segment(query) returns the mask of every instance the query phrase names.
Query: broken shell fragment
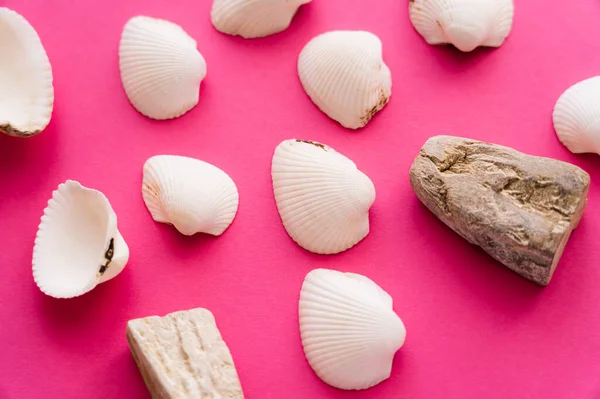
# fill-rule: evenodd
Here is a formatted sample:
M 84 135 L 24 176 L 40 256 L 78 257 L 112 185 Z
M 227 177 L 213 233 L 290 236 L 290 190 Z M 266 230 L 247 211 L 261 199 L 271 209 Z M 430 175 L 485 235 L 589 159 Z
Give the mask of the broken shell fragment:
M 219 31 L 226 34 L 237 35 L 247 39 L 264 37 L 270 35 L 281 32 L 288 28 L 299 7 L 304 4 L 308 3 L 312 0 L 214 0 L 211 12 L 211 20 L 214 27 Z
M 480 46 L 499 47 L 509 34 L 512 27 L 514 8 L 513 0 L 409 0 L 409 13 L 411 22 L 419 34 L 424 38 L 426 42 L 433 45 L 442 44 L 452 44 L 462 52 L 469 52 Z
M 403 346 L 406 336 L 406 330 L 402 321 L 393 310 L 393 301 L 390 295 L 370 279 L 361 275 L 324 269 L 316 269 L 307 274 L 301 289 L 299 304 L 299 321 L 302 344 L 306 358 L 318 377 L 326 383 L 337 388 L 347 390 L 360 390 L 370 388 L 389 378 L 395 353 Z
M 555 105 L 553 113 L 553 122 L 556 133 L 560 141 L 573 153 L 593 153 L 600 154 L 600 76 L 596 76 L 582 81 L 572 86 L 561 95 Z
M 2 57 L 0 64 L 0 132 L 17 137 L 30 137 L 36 135 L 45 129 L 50 121 L 53 109 L 54 99 L 53 77 L 50 63 L 43 45 L 36 31 L 26 19 L 15 11 L 4 7 L 0 7 L 0 53 Z
M 349 159 L 326 145 L 310 141 L 292 139 L 284 141 L 276 147 L 272 161 L 272 179 L 276 204 L 285 229 L 292 239 L 305 250 L 320 254 L 335 254 L 351 248 L 363 239 L 369 232 L 369 210 L 375 199 L 375 189 L 371 180 Z
M 332 31 L 320 35 L 312 39 L 302 50 L 298 59 L 298 72 L 300 81 L 306 93 L 320 110 L 346 128 L 357 129 L 364 127 L 378 111 L 382 109 L 390 99 L 392 83 L 391 72 L 382 59 L 382 44 L 378 37 L 371 33 L 362 31 Z
M 191 110 L 198 102 L 201 81 L 205 78 L 207 71 L 206 62 L 196 47 L 196 41 L 192 38 L 179 26 L 169 21 L 138 15 L 127 22 L 122 33 L 119 50 L 119 61 L 122 83 L 129 100 L 138 111 L 149 118 L 160 120 L 176 118 Z
M 200 399 L 205 398 L 244 399 L 241 385 L 230 350 L 221 335 L 212 313 L 205 309 L 197 308 L 192 310 L 174 312 L 163 317 L 154 316 L 131 320 L 127 324 L 126 337 L 134 359 L 152 398 L 171 399 L 189 398 Z
M 577 166 L 557 160 L 524 154 L 508 147 L 452 136 L 437 136 L 431 138 L 423 145 L 410 170 L 410 181 L 415 194 L 433 214 L 469 242 L 480 247 L 495 259 L 522 276 L 543 286 L 549 283 L 562 255 L 572 231 L 577 227 L 586 206 L 590 180 L 590 176 Z
M 33 277 L 39 289 L 47 295 L 58 298 L 69 298 L 82 295 L 90 291 L 98 285 L 115 277 L 124 269 L 129 257 L 129 249 L 117 228 L 117 217 L 108 200 L 101 192 L 82 186 L 79 182 L 68 180 L 58 186 L 44 211 L 37 233 L 33 253 Z
M 143 170 L 142 195 L 145 203 L 154 220 L 158 222 L 172 224 L 181 234 L 188 235 L 203 233 L 219 236 L 230 226 L 236 215 L 239 202 L 239 196 L 237 188 L 233 180 L 222 170 L 206 162 L 192 158 L 172 155 L 157 155 L 148 159 L 144 165 Z

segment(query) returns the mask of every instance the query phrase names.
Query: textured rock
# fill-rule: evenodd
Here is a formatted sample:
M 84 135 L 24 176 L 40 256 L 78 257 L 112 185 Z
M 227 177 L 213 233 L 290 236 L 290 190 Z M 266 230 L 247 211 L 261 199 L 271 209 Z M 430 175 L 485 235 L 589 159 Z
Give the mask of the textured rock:
M 519 274 L 541 285 L 548 285 L 571 232 L 577 225 L 585 208 L 590 179 L 588 174 L 576 166 L 557 160 L 527 155 L 507 147 L 451 136 L 435 136 L 425 143 L 410 169 L 410 181 L 416 195 L 438 218 L 471 243 L 481 247 L 494 258 Z
M 151 394 L 153 399 L 178 399 L 182 398 L 197 399 L 244 399 L 240 382 L 230 352 L 217 327 L 212 312 L 200 308 L 169 314 L 164 317 L 153 316 L 129 321 L 127 325 L 127 339 L 136 363 Z

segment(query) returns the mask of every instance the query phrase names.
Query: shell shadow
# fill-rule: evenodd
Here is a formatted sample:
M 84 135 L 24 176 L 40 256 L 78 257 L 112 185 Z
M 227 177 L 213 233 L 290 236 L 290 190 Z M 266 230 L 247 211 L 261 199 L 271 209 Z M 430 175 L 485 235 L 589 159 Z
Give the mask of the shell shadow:
M 160 236 L 160 240 L 166 251 L 177 253 L 179 259 L 192 259 L 196 260 L 204 254 L 210 252 L 212 247 L 218 243 L 217 240 L 228 233 L 228 229 L 220 236 L 213 236 L 209 234 L 197 233 L 191 236 L 186 236 L 178 232 L 174 226 L 168 224 L 155 222 L 157 231 Z
M 31 294 L 36 296 L 35 305 L 41 309 L 36 312 L 42 315 L 43 329 L 46 334 L 52 337 L 53 341 L 68 348 L 76 349 L 71 338 L 80 336 L 90 330 L 98 319 L 111 319 L 115 306 L 122 307 L 127 307 L 132 298 L 131 281 L 132 277 L 129 268 L 136 268 L 131 260 L 124 270 L 113 279 L 98 285 L 91 291 L 79 297 L 64 299 L 53 298 L 42 293 L 34 283 L 31 288 L 36 291 Z
M 430 253 L 434 252 L 433 256 L 466 260 L 459 262 L 441 262 L 443 266 L 434 273 L 442 279 L 451 281 L 457 292 L 474 298 L 486 304 L 488 308 L 496 309 L 499 315 L 527 313 L 543 292 L 544 288 L 522 277 L 495 260 L 480 248 L 469 243 L 441 221 L 431 212 L 415 197 L 413 201 L 411 215 L 415 226 L 421 226 L 421 231 L 427 232 L 426 236 L 421 238 L 433 247 L 425 249 Z M 436 255 L 435 242 L 444 242 L 443 249 Z M 419 230 L 415 229 L 417 235 Z

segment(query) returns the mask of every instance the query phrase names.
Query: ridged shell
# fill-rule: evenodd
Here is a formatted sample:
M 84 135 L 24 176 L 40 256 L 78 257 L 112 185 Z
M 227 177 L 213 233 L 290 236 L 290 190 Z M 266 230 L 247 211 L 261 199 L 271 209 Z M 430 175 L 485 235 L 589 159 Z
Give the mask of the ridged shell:
M 203 233 L 219 236 L 227 229 L 234 219 L 238 209 L 239 195 L 235 183 L 224 171 L 206 162 L 187 157 L 171 155 L 156 155 L 147 160 L 143 168 L 143 177 L 142 192 L 144 201 L 154 220 L 163 223 L 172 224 L 181 233 L 188 236 L 198 233 Z
M 553 122 L 556 133 L 560 141 L 573 153 L 595 153 L 600 154 L 600 76 L 596 76 L 582 81 L 572 86 L 561 95 L 555 105 L 553 113 Z
M 54 191 L 41 219 L 34 245 L 32 266 L 34 279 L 40 290 L 50 296 L 58 298 L 69 298 L 82 295 L 90 291 L 99 284 L 116 277 L 124 268 L 129 258 L 129 249 L 117 228 L 117 217 L 108 200 L 101 192 L 84 187 L 77 181 L 67 180 Z
M 479 46 L 498 47 L 503 43 L 511 31 L 514 11 L 513 0 L 409 0 L 409 13 L 411 22 L 419 34 L 430 44 L 451 44 L 463 52 L 470 52 Z
M 357 129 L 365 126 L 375 114 L 383 108 L 390 99 L 392 82 L 391 73 L 382 58 L 382 44 L 378 37 L 369 32 L 359 31 L 332 31 L 320 35 L 312 39 L 302 50 L 298 59 L 298 72 L 300 81 L 306 93 L 321 111 L 347 128 Z
M 347 390 L 358 390 L 370 388 L 389 378 L 395 353 L 403 346 L 406 336 L 406 330 L 402 321 L 394 311 L 392 297 L 366 276 L 323 269 L 317 269 L 308 273 L 302 286 L 299 303 L 299 320 L 301 339 L 305 355 L 310 365 L 320 379 L 326 383 L 337 388 Z
M 205 78 L 207 71 L 206 61 L 196 48 L 196 42 L 180 26 L 168 21 L 142 16 L 138 16 L 129 20 L 124 28 L 120 42 L 119 55 L 121 78 L 126 93 L 133 106 L 141 113 L 149 118 L 161 120 L 179 117 L 193 108 L 198 102 L 201 81 Z
M 328 146 L 314 142 L 294 139 L 283 141 L 275 150 L 272 161 L 272 178 L 276 203 L 286 231 L 296 243 L 306 250 L 320 254 L 335 254 L 348 249 L 360 242 L 369 232 L 369 210 L 375 199 L 375 188 L 370 179 L 358 169 L 352 161 Z
M 52 115 L 54 100 L 53 77 L 50 63 L 43 45 L 36 31 L 26 19 L 15 11 L 4 7 L 0 7 L 0 53 L 2 57 L 0 64 L 0 132 L 17 137 L 31 137 L 43 131 L 49 123 Z
M 213 26 L 220 32 L 232 35 L 238 35 L 246 39 L 262 37 L 278 33 L 288 28 L 299 7 L 304 4 L 308 3 L 312 0 L 214 0 L 211 12 L 211 18 Z

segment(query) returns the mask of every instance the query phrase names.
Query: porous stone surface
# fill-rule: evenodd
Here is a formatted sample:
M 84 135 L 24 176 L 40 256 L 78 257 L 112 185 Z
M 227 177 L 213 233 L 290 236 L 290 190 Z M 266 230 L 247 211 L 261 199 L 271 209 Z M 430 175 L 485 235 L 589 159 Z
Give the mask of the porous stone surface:
M 162 317 L 154 316 L 131 320 L 127 324 L 126 336 L 135 361 L 151 394 L 153 399 L 243 399 L 244 396 L 231 354 L 217 327 L 212 313 L 206 309 L 199 308 L 190 310 L 175 312 Z
M 471 243 L 479 246 L 499 262 L 528 279 L 546 286 L 550 281 L 572 230 L 577 227 L 586 205 L 590 178 L 588 174 L 577 166 L 556 160 L 524 154 L 508 147 L 452 136 L 438 136 L 430 138 L 423 146 L 410 169 L 410 181 L 415 193 L 425 206 L 447 225 Z

